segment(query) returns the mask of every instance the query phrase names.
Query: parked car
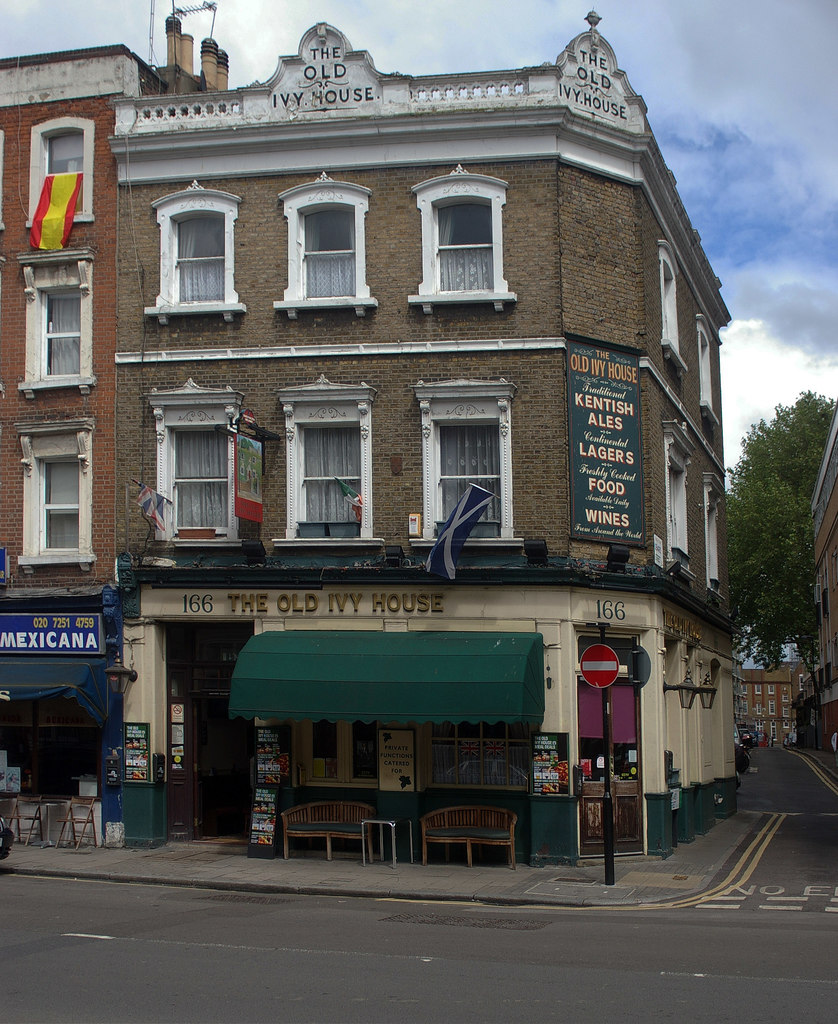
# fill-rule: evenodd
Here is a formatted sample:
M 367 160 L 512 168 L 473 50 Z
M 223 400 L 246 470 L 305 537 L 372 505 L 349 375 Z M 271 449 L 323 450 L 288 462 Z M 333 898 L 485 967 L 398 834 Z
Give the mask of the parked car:
M 736 781 L 738 787 L 741 781 L 741 775 L 747 772 L 750 766 L 750 757 L 747 749 L 743 743 L 741 734 L 738 727 L 734 724 L 734 743 L 735 759 Z
M 739 734 L 739 740 L 744 748 L 748 750 L 758 745 L 758 737 L 756 731 L 746 726 L 738 728 Z
M 9 828 L 7 828 L 5 819 L 0 815 L 0 861 L 9 856 L 14 839 L 13 831 Z

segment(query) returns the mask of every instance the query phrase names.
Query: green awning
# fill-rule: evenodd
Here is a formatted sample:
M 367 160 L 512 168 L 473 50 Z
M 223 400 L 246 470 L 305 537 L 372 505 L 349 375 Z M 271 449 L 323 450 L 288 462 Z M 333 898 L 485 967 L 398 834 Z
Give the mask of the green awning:
M 544 714 L 543 639 L 540 633 L 477 632 L 423 632 L 303 631 L 270 631 L 251 637 L 239 654 L 232 677 L 229 717 L 400 722 L 521 722 L 540 725 Z

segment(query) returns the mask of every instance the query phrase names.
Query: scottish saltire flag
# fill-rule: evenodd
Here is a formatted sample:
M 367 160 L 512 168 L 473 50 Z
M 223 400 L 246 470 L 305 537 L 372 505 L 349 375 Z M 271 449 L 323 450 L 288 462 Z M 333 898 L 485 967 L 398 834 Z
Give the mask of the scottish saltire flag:
M 137 497 L 137 502 L 146 514 L 160 531 L 165 531 L 166 526 L 165 517 L 165 502 L 172 504 L 170 500 L 139 481 L 134 481 L 141 488 Z
M 46 176 L 37 208 L 34 215 L 30 232 L 30 247 L 37 249 L 52 250 L 61 249 L 66 246 L 73 224 L 77 201 L 82 181 L 82 173 L 66 173 Z
M 361 522 L 362 516 L 363 500 L 360 494 L 342 480 L 336 477 L 334 479 L 338 484 L 347 503 L 353 508 L 357 521 Z
M 474 484 L 470 484 L 460 499 L 440 532 L 436 543 L 429 554 L 425 567 L 427 571 L 451 580 L 455 578 L 456 564 L 464 544 L 482 513 L 495 498 L 494 494 Z

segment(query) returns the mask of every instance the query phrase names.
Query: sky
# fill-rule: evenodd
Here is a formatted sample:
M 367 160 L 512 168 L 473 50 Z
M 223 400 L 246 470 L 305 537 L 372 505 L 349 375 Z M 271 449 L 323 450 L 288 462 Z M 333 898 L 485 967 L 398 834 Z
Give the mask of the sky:
M 732 322 L 721 333 L 722 396 L 726 467 L 734 466 L 741 456 L 741 441 L 752 424 L 773 419 L 777 405 L 791 406 L 806 389 L 838 401 L 838 118 L 833 69 L 838 41 L 838 0 L 595 0 L 600 32 L 611 46 L 634 91 L 644 97 L 651 127 L 723 291 Z M 552 62 L 574 36 L 587 30 L 588 0 L 274 0 L 217 0 L 216 11 L 200 10 L 183 16 L 183 30 L 199 41 L 211 34 L 229 55 L 231 88 L 270 78 L 280 56 L 296 54 L 302 33 L 321 20 L 341 30 L 355 49 L 368 50 L 378 71 L 412 74 L 510 69 Z M 0 0 L 0 57 L 122 43 L 146 61 L 162 65 L 166 58 L 165 20 L 173 0 L 86 0 L 80 5 L 57 0 Z M 204 0 L 179 0 L 182 8 L 201 8 Z

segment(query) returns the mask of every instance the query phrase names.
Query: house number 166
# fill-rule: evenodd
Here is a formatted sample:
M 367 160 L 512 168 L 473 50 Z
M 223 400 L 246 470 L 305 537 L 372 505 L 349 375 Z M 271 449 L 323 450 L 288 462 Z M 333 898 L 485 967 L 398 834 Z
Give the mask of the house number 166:
M 598 619 L 611 620 L 611 619 L 624 620 L 626 616 L 624 601 L 597 600 L 597 611 L 596 615 Z

